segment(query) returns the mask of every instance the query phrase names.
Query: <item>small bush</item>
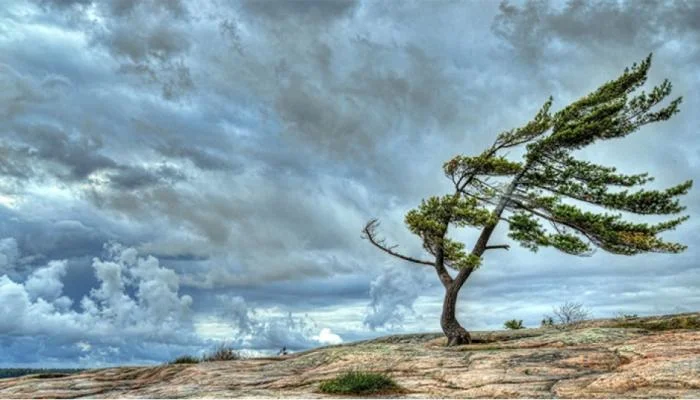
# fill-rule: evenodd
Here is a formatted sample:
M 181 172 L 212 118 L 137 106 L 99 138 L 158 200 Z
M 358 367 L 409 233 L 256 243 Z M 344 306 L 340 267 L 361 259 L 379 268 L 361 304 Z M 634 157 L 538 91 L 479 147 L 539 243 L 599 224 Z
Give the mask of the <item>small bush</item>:
M 541 325 L 543 327 L 549 327 L 554 326 L 554 321 L 553 317 L 546 315 L 542 318 Z
M 226 361 L 239 360 L 243 358 L 240 353 L 228 345 L 226 344 L 222 344 L 213 352 L 204 356 L 201 360 L 205 362 L 216 361 Z
M 503 324 L 506 329 L 513 330 L 523 329 L 525 328 L 523 325 L 523 320 L 517 320 L 514 319 L 507 321 Z
M 170 364 L 195 364 L 200 362 L 199 358 L 192 356 L 188 355 L 184 355 L 177 358 L 170 362 Z
M 352 394 L 357 395 L 378 394 L 401 391 L 400 387 L 388 376 L 384 374 L 371 372 L 350 371 L 330 380 L 322 382 L 319 388 L 321 392 L 335 394 Z
M 621 313 L 616 314 L 615 320 L 622 321 L 634 319 L 638 318 L 638 315 L 636 314 L 629 314 Z

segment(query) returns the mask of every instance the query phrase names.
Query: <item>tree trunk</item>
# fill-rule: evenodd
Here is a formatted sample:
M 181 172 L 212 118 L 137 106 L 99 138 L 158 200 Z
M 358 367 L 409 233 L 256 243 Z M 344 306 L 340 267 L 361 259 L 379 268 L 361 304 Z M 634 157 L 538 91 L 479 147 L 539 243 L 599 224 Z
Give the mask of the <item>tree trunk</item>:
M 456 318 L 456 303 L 459 291 L 459 287 L 454 284 L 446 288 L 446 289 L 441 320 L 441 326 L 444 333 L 448 339 L 447 346 L 454 346 L 466 344 L 471 344 L 471 337 L 467 330 L 462 327 Z

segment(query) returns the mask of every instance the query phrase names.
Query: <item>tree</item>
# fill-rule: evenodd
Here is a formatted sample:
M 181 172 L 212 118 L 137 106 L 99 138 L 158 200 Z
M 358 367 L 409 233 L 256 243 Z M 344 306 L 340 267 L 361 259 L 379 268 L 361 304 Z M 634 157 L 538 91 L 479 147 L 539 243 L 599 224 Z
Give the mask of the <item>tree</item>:
M 590 313 L 584 308 L 582 304 L 568 301 L 552 310 L 557 319 L 559 324 L 564 327 L 568 327 L 577 325 L 584 321 L 588 317 Z
M 547 100 L 531 121 L 521 127 L 500 133 L 491 146 L 476 156 L 457 155 L 443 165 L 444 172 L 454 185 L 454 193 L 424 199 L 420 205 L 406 214 L 405 222 L 410 231 L 420 237 L 425 251 L 432 257 L 425 259 L 404 255 L 377 234 L 378 220 L 370 220 L 363 229 L 363 238 L 386 253 L 409 262 L 434 268 L 445 289 L 441 325 L 450 346 L 471 343 L 470 335 L 456 319 L 456 304 L 459 292 L 470 275 L 479 267 L 486 252 L 509 248 L 509 244 L 490 244 L 492 234 L 499 223 L 507 224 L 510 238 L 533 253 L 542 247 L 551 247 L 570 255 L 590 256 L 596 248 L 615 254 L 632 255 L 650 252 L 677 253 L 685 249 L 685 245 L 665 241 L 657 236 L 662 232 L 674 229 L 689 217 L 682 216 L 654 224 L 629 221 L 620 212 L 644 215 L 678 214 L 685 208 L 679 204 L 678 197 L 687 193 L 693 181 L 687 181 L 664 190 L 613 190 L 644 185 L 654 179 L 646 173 L 628 175 L 617 172 L 616 168 L 578 159 L 574 155 L 575 151 L 598 141 L 622 138 L 648 124 L 669 119 L 679 110 L 680 96 L 664 106 L 660 104 L 671 92 L 671 84 L 667 79 L 647 93 L 639 90 L 646 80 L 651 61 L 650 54 L 645 60 L 626 69 L 622 75 L 554 114 L 550 113 L 552 97 Z M 450 227 L 456 228 L 473 227 L 481 231 L 470 252 L 464 244 L 448 237 Z M 523 145 L 526 151 L 521 161 L 510 160 L 502 153 Z M 604 212 L 601 208 L 613 210 L 618 213 Z
M 590 313 L 581 303 L 567 301 L 558 307 L 553 307 L 553 313 L 556 318 L 556 326 L 560 327 L 563 329 L 576 326 L 583 322 L 589 317 Z M 555 320 L 553 316 L 545 315 L 542 321 L 542 326 L 555 326 Z

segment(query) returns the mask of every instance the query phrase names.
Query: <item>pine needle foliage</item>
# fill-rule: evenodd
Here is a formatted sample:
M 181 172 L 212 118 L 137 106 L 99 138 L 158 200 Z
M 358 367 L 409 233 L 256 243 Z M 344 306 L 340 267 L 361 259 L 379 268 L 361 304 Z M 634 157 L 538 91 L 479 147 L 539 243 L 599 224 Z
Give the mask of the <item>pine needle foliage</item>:
M 688 193 L 693 184 L 690 179 L 663 190 L 633 189 L 654 180 L 648 173 L 620 174 L 614 166 L 607 166 L 576 158 L 575 151 L 599 141 L 623 138 L 647 124 L 667 120 L 679 111 L 680 96 L 665 105 L 660 105 L 671 93 L 672 85 L 667 79 L 647 92 L 640 90 L 647 78 L 652 59 L 650 54 L 645 60 L 626 69 L 621 76 L 602 85 L 595 91 L 555 113 L 550 112 L 554 100 L 549 97 L 531 121 L 521 127 L 499 134 L 492 146 L 477 156 L 458 155 L 443 165 L 444 173 L 454 184 L 455 192 L 449 195 L 429 197 L 417 208 L 408 212 L 404 220 L 410 231 L 421 238 L 424 249 L 445 266 L 456 270 L 479 267 L 483 251 L 490 249 L 486 242 L 470 252 L 465 249 L 465 244 L 450 239 L 447 234 L 450 227 L 473 227 L 484 231 L 491 230 L 500 222 L 508 223 L 510 239 L 534 252 L 543 247 L 551 247 L 571 255 L 586 256 L 598 248 L 616 254 L 631 255 L 650 252 L 661 253 L 677 253 L 686 249 L 686 245 L 664 241 L 658 234 L 674 229 L 689 218 L 685 215 L 654 224 L 628 220 L 621 212 L 643 215 L 671 215 L 680 213 L 686 208 L 679 203 L 679 197 Z M 500 153 L 521 145 L 527 147 L 523 160 L 510 160 Z M 377 222 L 373 220 L 364 228 L 365 237 L 376 239 Z M 581 203 L 611 212 L 583 210 Z M 508 248 L 506 244 L 490 248 Z M 384 246 L 393 251 L 396 246 Z

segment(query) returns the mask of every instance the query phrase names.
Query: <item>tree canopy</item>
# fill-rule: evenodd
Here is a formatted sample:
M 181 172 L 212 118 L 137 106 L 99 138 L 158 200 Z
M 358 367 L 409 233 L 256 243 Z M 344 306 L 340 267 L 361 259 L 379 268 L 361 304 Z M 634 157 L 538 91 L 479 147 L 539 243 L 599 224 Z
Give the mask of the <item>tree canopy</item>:
M 667 79 L 649 92 L 634 93 L 645 83 L 651 60 L 651 54 L 646 59 L 628 69 L 619 77 L 602 85 L 595 91 L 555 113 L 550 112 L 553 101 L 549 98 L 531 121 L 523 126 L 499 134 L 492 146 L 477 156 L 458 155 L 445 163 L 442 169 L 455 186 L 455 194 L 430 197 L 422 201 L 419 207 L 408 212 L 404 220 L 410 231 L 420 237 L 427 252 L 442 259 L 445 266 L 458 270 L 479 265 L 481 254 L 490 247 L 484 244 L 484 250 L 468 252 L 464 244 L 448 238 L 448 226 L 486 228 L 504 220 L 509 226 L 509 237 L 524 247 L 536 251 L 542 247 L 552 247 L 569 254 L 583 256 L 598 248 L 612 253 L 630 255 L 646 252 L 663 252 L 676 253 L 685 249 L 685 245 L 665 241 L 659 237 L 660 233 L 673 229 L 689 217 L 681 216 L 656 224 L 633 222 L 625 218 L 620 212 L 648 215 L 678 214 L 685 209 L 679 202 L 679 196 L 686 194 L 692 185 L 692 181 L 686 181 L 664 190 L 631 189 L 654 180 L 646 173 L 628 175 L 618 173 L 615 167 L 601 165 L 575 158 L 574 151 L 602 140 L 621 138 L 652 122 L 667 120 L 678 111 L 681 98 L 676 98 L 665 106 L 655 109 L 671 92 L 672 85 Z M 519 161 L 511 161 L 499 152 L 521 145 L 526 145 L 525 157 Z M 589 211 L 568 200 L 573 200 L 617 212 Z M 374 238 L 375 221 L 370 221 L 365 230 L 366 236 Z

